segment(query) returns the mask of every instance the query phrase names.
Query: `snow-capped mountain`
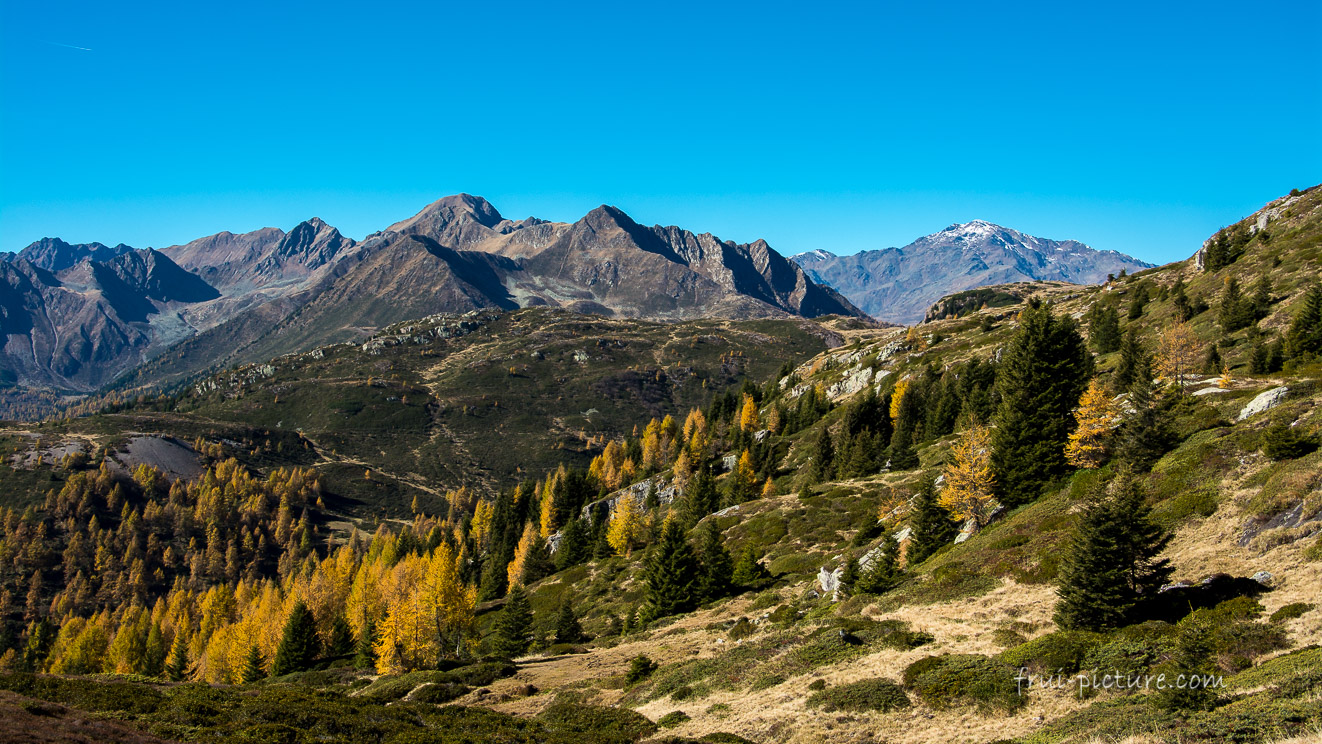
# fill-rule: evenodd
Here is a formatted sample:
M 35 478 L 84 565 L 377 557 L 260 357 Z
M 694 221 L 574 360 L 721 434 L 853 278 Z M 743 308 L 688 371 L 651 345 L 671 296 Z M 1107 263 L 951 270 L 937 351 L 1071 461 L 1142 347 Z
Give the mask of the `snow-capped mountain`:
M 953 225 L 905 246 L 841 256 L 819 249 L 791 256 L 814 280 L 832 287 L 877 319 L 902 323 L 917 323 L 935 301 L 948 294 L 982 286 L 1040 279 L 1095 284 L 1124 269 L 1130 272 L 1153 266 L 1117 251 L 1099 251 L 1075 240 L 1060 241 L 1040 238 L 982 220 Z

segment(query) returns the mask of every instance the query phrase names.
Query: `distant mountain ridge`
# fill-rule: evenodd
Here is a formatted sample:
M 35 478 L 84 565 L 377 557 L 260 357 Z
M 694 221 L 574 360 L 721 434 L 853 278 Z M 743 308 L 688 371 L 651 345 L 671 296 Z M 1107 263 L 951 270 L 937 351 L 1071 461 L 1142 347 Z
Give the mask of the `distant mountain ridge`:
M 1093 285 L 1105 281 L 1107 275 L 1150 268 L 1154 265 L 1115 251 L 1098 251 L 1078 241 L 1043 239 L 981 220 L 952 225 L 900 248 L 866 251 L 843 257 L 819 249 L 790 257 L 816 281 L 831 286 L 876 319 L 909 324 L 922 320 L 927 309 L 942 296 L 977 287 L 1042 279 Z
M 832 289 L 815 283 L 798 265 L 777 253 L 763 240 L 743 245 L 671 226 L 642 227 L 617 208 L 603 205 L 573 223 L 506 219 L 483 198 L 462 193 L 437 200 L 413 216 L 358 242 L 316 217 L 287 231 L 270 227 L 239 234 L 224 232 L 158 250 L 44 239 L 5 259 L 0 381 L 73 393 L 93 391 L 136 367 L 126 384 L 143 387 L 183 377 L 222 363 L 263 359 L 325 343 L 363 338 L 385 325 L 426 315 L 479 309 L 548 306 L 611 316 L 672 320 L 706 317 L 738 319 L 831 314 L 866 318 L 865 314 Z

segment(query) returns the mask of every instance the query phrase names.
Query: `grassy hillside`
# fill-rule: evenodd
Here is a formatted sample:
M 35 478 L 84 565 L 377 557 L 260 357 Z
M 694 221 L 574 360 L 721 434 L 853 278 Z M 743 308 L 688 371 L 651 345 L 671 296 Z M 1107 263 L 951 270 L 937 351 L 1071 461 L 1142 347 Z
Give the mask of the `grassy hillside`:
M 95 708 L 161 735 L 208 742 L 221 735 L 261 738 L 269 721 L 245 709 L 314 698 L 328 708 L 307 726 L 317 732 L 341 705 L 354 735 L 373 741 L 447 740 L 437 716 L 478 717 L 495 732 L 524 721 L 527 740 L 556 741 L 554 731 L 590 731 L 622 741 L 889 742 L 1304 742 L 1322 734 L 1322 449 L 1264 453 L 1269 425 L 1307 442 L 1322 435 L 1322 360 L 1304 355 L 1272 361 L 1272 350 L 1302 310 L 1308 285 L 1322 275 L 1322 187 L 1276 201 L 1222 233 L 1227 264 L 1204 271 L 1191 259 L 1088 288 L 1049 281 L 993 288 L 986 301 L 947 302 L 915 329 L 834 326 L 841 343 L 823 351 L 820 326 L 776 322 L 655 325 L 535 311 L 402 323 L 366 346 L 342 346 L 221 374 L 176 400 L 5 435 L 4 447 L 56 457 L 62 442 L 81 436 L 115 448 L 143 430 L 218 441 L 260 470 L 282 463 L 315 465 L 349 509 L 369 510 L 462 483 L 497 488 L 544 475 L 558 462 L 583 465 L 612 437 L 642 434 L 649 418 L 706 404 L 713 393 L 752 377 L 756 413 L 711 407 L 709 460 L 719 493 L 739 493 L 726 459 L 748 449 L 757 491 L 698 515 L 692 542 L 714 523 L 727 550 L 757 558 L 767 575 L 746 577 L 731 594 L 670 617 L 647 618 L 650 550 L 668 508 L 681 520 L 689 480 L 669 466 L 653 468 L 638 548 L 612 551 L 598 521 L 589 557 L 530 582 L 534 642 L 509 671 L 470 685 L 437 669 L 376 676 L 329 658 L 320 670 L 240 688 L 216 687 L 206 713 L 180 724 L 197 691 L 190 684 L 134 694 L 152 701 Z M 915 498 L 925 479 L 942 476 L 957 440 L 998 405 L 994 379 L 1033 299 L 1078 322 L 1094 353 L 1096 380 L 1117 395 L 1121 351 L 1097 352 L 1100 309 L 1115 308 L 1120 328 L 1160 352 L 1164 333 L 1186 315 L 1195 359 L 1182 393 L 1167 375 L 1159 403 L 1174 435 L 1149 470 L 1135 475 L 1155 522 L 1170 533 L 1171 584 L 1129 624 L 1093 632 L 1058 627 L 1054 615 L 1063 562 L 1097 485 L 1116 480 L 1121 463 L 1063 470 L 1035 499 L 1007 509 L 921 560 L 904 561 L 898 580 L 875 591 L 849 590 L 834 601 L 816 576 L 869 555 L 916 523 Z M 900 387 L 930 403 L 916 432 L 916 467 L 883 467 L 896 453 L 865 453 L 851 436 L 870 391 L 886 402 Z M 1113 670 L 1144 675 L 1185 668 L 1192 660 L 1222 683 L 1208 699 L 1189 705 L 1161 692 L 1098 690 L 1075 681 L 1024 690 L 1019 670 L 1048 675 Z M 417 516 L 410 541 L 445 541 L 444 529 L 470 530 L 463 554 L 503 570 L 463 521 Z M 1251 297 L 1263 276 L 1271 282 L 1248 320 L 1227 331 L 1222 311 L 1229 276 Z M 21 458 L 0 473 L 23 492 L 47 488 L 68 474 Z M 0 685 L 20 695 L 77 707 L 61 684 L 9 676 Z M 486 651 L 505 610 L 499 597 L 475 605 L 476 646 Z M 516 540 L 537 503 L 506 490 L 510 534 Z M 568 602 L 589 640 L 556 644 L 557 614 Z M 815 478 L 824 431 L 834 440 L 841 468 Z M 334 573 L 309 558 L 285 585 Z M 669 507 L 656 493 L 675 483 L 682 493 Z M 379 710 L 364 707 L 377 700 L 404 702 Z M 585 729 L 563 722 L 577 708 Z M 315 735 L 281 731 L 293 742 Z M 617 491 L 596 504 L 620 503 Z

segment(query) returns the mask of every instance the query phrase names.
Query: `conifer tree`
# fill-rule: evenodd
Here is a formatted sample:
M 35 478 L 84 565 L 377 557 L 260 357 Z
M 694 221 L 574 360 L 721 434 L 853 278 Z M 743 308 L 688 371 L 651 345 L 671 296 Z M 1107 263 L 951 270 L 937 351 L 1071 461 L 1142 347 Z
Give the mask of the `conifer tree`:
M 568 568 L 585 562 L 591 558 L 591 540 L 590 527 L 584 519 L 579 518 L 569 521 L 568 525 L 564 528 L 558 548 L 555 554 L 555 564 L 557 570 L 564 570 Z
M 697 523 L 708 515 L 718 510 L 719 506 L 719 495 L 709 467 L 705 463 L 698 466 L 697 470 L 691 480 L 685 497 L 684 510 L 685 523 L 692 525 Z
M 705 602 L 718 599 L 729 594 L 732 585 L 733 561 L 729 552 L 724 546 L 720 531 L 714 520 L 708 520 L 701 529 L 700 555 L 702 575 L 700 586 L 700 596 Z
M 491 643 L 491 649 L 496 655 L 511 659 L 525 654 L 530 646 L 532 639 L 533 615 L 530 600 L 522 585 L 515 584 L 510 590 L 500 614 L 495 622 Z
M 1139 380 L 1148 381 L 1152 380 L 1152 359 L 1150 354 L 1135 328 L 1131 327 L 1125 333 L 1122 340 L 1120 360 L 1113 375 L 1112 381 L 1115 389 L 1120 390 L 1126 390 L 1135 382 Z
M 1318 440 L 1303 433 L 1301 426 L 1291 426 L 1286 420 L 1278 418 L 1262 434 L 1262 452 L 1270 459 L 1274 461 L 1299 458 L 1311 453 L 1318 448 Z
M 914 517 L 911 523 L 912 533 L 906 552 L 908 566 L 916 566 L 949 542 L 955 537 L 957 527 L 949 511 L 940 505 L 938 501 L 934 480 L 929 476 L 920 481 L 914 504 Z
M 277 648 L 271 671 L 272 676 L 279 677 L 287 674 L 309 670 L 320 652 L 315 619 L 312 613 L 302 600 L 297 600 L 285 624 L 281 640 Z
M 748 449 L 744 449 L 737 459 L 735 468 L 728 478 L 729 488 L 726 504 L 731 506 L 747 502 L 758 497 L 759 493 L 759 485 L 751 454 Z
M 1178 624 L 1174 650 L 1169 661 L 1153 670 L 1154 674 L 1166 674 L 1168 679 L 1177 679 L 1183 674 L 1187 681 L 1191 675 L 1202 678 L 1208 675 L 1217 676 L 1217 668 L 1213 662 L 1212 636 L 1216 631 L 1214 622 L 1201 613 L 1193 613 Z M 1170 684 L 1159 688 L 1153 698 L 1157 706 L 1172 711 L 1205 710 L 1216 706 L 1217 694 L 1213 687 L 1200 684 Z
M 1123 473 L 1112 487 L 1115 493 L 1108 495 L 1102 485 L 1092 492 L 1069 546 L 1062 567 L 1054 620 L 1062 629 L 1100 631 L 1112 629 L 1136 621 L 1141 601 L 1153 597 L 1173 572 L 1168 560 L 1157 558 L 1172 538 L 1153 521 L 1138 480 Z
M 172 681 L 182 681 L 187 673 L 189 664 L 188 649 L 183 628 L 177 628 L 166 665 L 166 675 Z
M 920 434 L 918 430 L 922 416 L 922 395 L 910 384 L 900 398 L 896 411 L 895 419 L 889 454 L 890 469 L 895 470 L 908 470 L 918 467 L 919 463 L 917 448 Z
M 1215 374 L 1221 372 L 1224 366 L 1223 360 L 1219 352 L 1217 344 L 1213 343 L 1208 345 L 1208 350 L 1203 365 L 1203 372 L 1209 374 Z
M 1117 433 L 1116 458 L 1136 472 L 1147 472 L 1177 441 L 1172 427 L 1171 416 L 1155 397 L 1152 383 L 1137 382 L 1131 387 L 1129 403 L 1135 411 L 1122 422 Z
M 1127 316 L 1129 320 L 1135 320 L 1141 317 L 1145 307 L 1148 303 L 1150 299 L 1149 292 L 1146 283 L 1139 283 L 1136 287 L 1129 306 Z
M 1001 400 L 996 414 L 992 442 L 991 461 L 998 499 L 1008 507 L 1034 500 L 1048 481 L 1066 469 L 1064 446 L 1074 423 L 1072 412 L 1091 375 L 1093 362 L 1071 318 L 1056 318 L 1047 305 L 1035 301 L 1020 314 L 1020 326 L 997 369 L 997 387 Z
M 1075 412 L 1076 428 L 1069 436 L 1066 448 L 1066 458 L 1070 465 L 1084 469 L 1098 468 L 1105 462 L 1108 452 L 1113 419 L 1116 413 L 1112 399 L 1104 388 L 1093 377 L 1080 400 L 1079 407 Z
M 326 645 L 326 652 L 328 657 L 343 657 L 354 653 L 356 645 L 352 629 L 344 615 L 340 614 L 335 617 L 330 630 L 330 636 Z
M 377 655 L 375 649 L 378 640 L 375 619 L 368 618 L 365 623 L 358 639 L 354 661 L 354 667 L 358 669 L 375 669 L 377 661 Z
M 573 592 L 566 592 L 559 609 L 557 617 L 554 643 L 561 644 L 567 644 L 578 643 L 584 640 L 584 634 L 580 622 L 573 609 Z
M 868 594 L 881 594 L 894 587 L 902 574 L 899 565 L 899 546 L 893 534 L 886 530 L 870 564 L 859 573 L 856 586 L 858 592 Z
M 1272 284 L 1269 274 L 1263 272 L 1254 284 L 1253 293 L 1250 300 L 1251 315 L 1250 322 L 1255 322 L 1264 318 L 1269 314 L 1272 301 Z
M 744 548 L 735 564 L 732 576 L 732 581 L 735 585 L 744 589 L 756 588 L 766 580 L 771 578 L 770 574 L 760 562 L 751 545 Z
M 1322 284 L 1314 283 L 1305 291 L 1303 299 L 1295 313 L 1285 339 L 1284 349 L 1285 355 L 1292 359 L 1299 359 L 1322 355 Z
M 978 526 L 983 526 L 988 522 L 995 506 L 994 491 L 996 484 L 993 469 L 992 434 L 986 426 L 977 423 L 963 433 L 952 449 L 951 460 L 944 469 L 945 486 L 939 497 L 940 505 L 949 510 L 958 519 L 963 520 L 973 518 Z
M 245 685 L 249 685 L 254 684 L 266 677 L 265 668 L 265 660 L 258 647 L 254 644 L 250 646 L 240 678 L 240 682 Z
M 813 483 L 819 483 L 833 479 L 835 472 L 835 453 L 831 435 L 828 427 L 824 425 L 819 429 L 810 454 L 811 458 L 810 471 Z
M 1218 313 L 1218 323 L 1225 333 L 1231 333 L 1248 325 L 1251 317 L 1251 309 L 1244 300 L 1236 277 L 1231 274 L 1226 276 Z
M 1109 304 L 1094 305 L 1089 324 L 1089 334 L 1091 343 L 1099 354 L 1106 354 L 1119 350 L 1121 341 L 1121 333 L 1117 311 Z
M 647 566 L 647 606 L 650 617 L 654 619 L 692 610 L 701 598 L 701 583 L 700 567 L 696 554 L 686 538 L 682 527 L 677 520 L 667 519 L 663 527 L 659 541 L 652 549 Z

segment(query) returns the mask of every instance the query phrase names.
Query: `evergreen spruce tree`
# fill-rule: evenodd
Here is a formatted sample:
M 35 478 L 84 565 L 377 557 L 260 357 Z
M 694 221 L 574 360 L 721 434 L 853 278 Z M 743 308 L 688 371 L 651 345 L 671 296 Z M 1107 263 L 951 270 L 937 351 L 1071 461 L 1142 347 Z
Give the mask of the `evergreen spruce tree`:
M 1129 403 L 1135 411 L 1122 422 L 1118 432 L 1115 456 L 1118 461 L 1125 463 L 1136 472 L 1147 472 L 1177 442 L 1170 414 L 1155 397 L 1152 383 L 1140 381 L 1131 386 Z
M 556 567 L 545 538 L 537 534 L 534 539 L 527 556 L 523 574 L 523 582 L 530 583 L 539 580 L 555 572 Z
M 1020 326 L 998 366 L 996 383 L 1001 399 L 995 418 L 991 458 L 998 500 L 1009 507 L 1036 499 L 1047 482 L 1066 470 L 1065 444 L 1074 424 L 1073 411 L 1091 376 L 1093 361 L 1071 319 L 1055 317 L 1048 306 L 1035 301 L 1020 314 Z
M 771 578 L 770 574 L 760 562 L 751 545 L 744 548 L 735 564 L 732 576 L 732 581 L 735 585 L 744 589 L 758 588 L 767 580 Z
M 377 656 L 375 649 L 377 639 L 376 624 L 374 620 L 368 619 L 364 626 L 357 643 L 354 661 L 354 668 L 372 670 L 376 668 Z
M 1208 351 L 1204 362 L 1203 369 L 1206 374 L 1218 374 L 1222 371 L 1223 361 L 1218 350 L 1217 344 L 1213 343 L 1208 345 Z
M 1151 381 L 1153 377 L 1152 370 L 1152 357 L 1136 330 L 1132 327 L 1125 332 L 1122 339 L 1120 359 L 1112 379 L 1114 389 L 1125 390 L 1137 381 Z
M 342 614 L 336 617 L 331 628 L 326 652 L 328 657 L 344 657 L 354 653 L 356 645 L 351 626 Z
M 1194 308 L 1187 295 L 1185 285 L 1182 277 L 1178 277 L 1171 289 L 1170 294 L 1171 300 L 1181 321 L 1188 321 L 1195 315 Z
M 858 559 L 851 557 L 844 567 L 840 577 L 841 596 L 852 596 L 855 592 L 860 577 L 861 571 Z
M 1150 296 L 1146 283 L 1139 283 L 1136 287 L 1129 306 L 1127 316 L 1129 320 L 1136 320 L 1142 316 L 1146 304 L 1150 301 Z
M 1262 452 L 1270 459 L 1274 461 L 1299 458 L 1311 453 L 1319 447 L 1316 438 L 1305 435 L 1300 426 L 1290 426 L 1285 419 L 1276 419 L 1264 432 L 1262 438 Z
M 685 499 L 684 512 L 685 522 L 690 525 L 696 524 L 708 515 L 719 509 L 720 495 L 709 467 L 704 463 L 698 467 L 690 481 Z
M 702 526 L 700 552 L 702 576 L 700 584 L 700 595 L 703 601 L 711 601 L 729 595 L 732 586 L 733 566 L 732 556 L 724 546 L 721 533 L 714 520 L 709 520 Z
M 870 564 L 860 573 L 856 582 L 857 592 L 868 594 L 881 594 L 894 587 L 900 578 L 901 572 L 898 564 L 899 554 L 899 546 L 892 533 L 887 529 Z
M 1251 322 L 1255 322 L 1264 318 L 1269 314 L 1272 301 L 1272 284 L 1269 274 L 1263 273 L 1255 283 L 1250 303 L 1251 311 Z
M 490 646 L 493 653 L 499 656 L 512 659 L 523 655 L 528 651 L 532 640 L 533 614 L 529 598 L 522 585 L 516 584 L 509 590 L 504 606 L 495 622 Z
M 929 476 L 921 480 L 915 500 L 914 515 L 911 525 L 912 533 L 906 554 L 908 565 L 915 566 L 955 538 L 957 527 L 949 511 L 939 505 L 933 478 Z
M 890 445 L 889 458 L 891 470 L 908 470 L 918 467 L 919 461 L 916 444 L 920 435 L 918 429 L 922 414 L 922 395 L 911 384 L 900 400 Z
M 1250 309 L 1242 297 L 1237 279 L 1232 275 L 1227 275 L 1220 302 L 1220 307 L 1218 311 L 1218 323 L 1225 333 L 1231 333 L 1248 325 L 1250 320 Z
M 562 571 L 568 568 L 585 562 L 591 558 L 591 536 L 590 527 L 586 520 L 580 518 L 571 520 L 564 529 L 555 556 L 555 568 Z
M 1113 629 L 1135 621 L 1139 616 L 1140 602 L 1155 595 L 1162 584 L 1168 580 L 1172 571 L 1168 561 L 1157 557 L 1169 542 L 1170 536 L 1152 520 L 1139 482 L 1123 472 L 1114 486 L 1115 495 L 1106 495 L 1104 485 L 1094 489 L 1069 545 L 1061 568 L 1055 621 L 1062 629 L 1100 631 Z
M 814 441 L 811 453 L 810 473 L 814 483 L 819 483 L 830 480 L 835 476 L 835 453 L 831 435 L 828 426 L 822 425 L 819 430 Z
M 573 592 L 567 592 L 562 600 L 557 618 L 555 634 L 555 644 L 570 644 L 582 642 L 585 638 L 580 622 L 573 609 Z
M 478 601 L 488 601 L 497 599 L 506 594 L 508 589 L 508 573 L 507 568 L 514 556 L 514 548 L 506 545 L 494 545 L 484 564 L 479 587 Z
M 319 645 L 315 619 L 312 613 L 302 601 L 297 600 L 286 622 L 272 665 L 271 675 L 277 677 L 296 672 L 306 671 L 311 668 L 319 653 Z
M 166 676 L 172 681 L 183 681 L 188 671 L 189 663 L 187 643 L 182 629 L 176 629 L 175 635 L 165 669 Z
M 1217 631 L 1212 621 L 1201 613 L 1194 613 L 1178 624 L 1174 650 L 1169 661 L 1153 670 L 1153 674 L 1165 674 L 1169 680 L 1178 680 L 1180 675 L 1185 675 L 1186 685 L 1172 684 L 1161 687 L 1153 697 L 1157 706 L 1172 711 L 1205 710 L 1214 707 L 1218 696 L 1215 690 L 1201 682 L 1204 676 L 1221 676 L 1213 661 L 1212 635 Z M 1186 683 L 1191 675 L 1199 677 L 1200 683 L 1196 685 Z
M 266 661 L 258 648 L 255 644 L 251 646 L 245 661 L 245 665 L 241 673 L 240 682 L 245 685 L 249 685 L 254 684 L 261 680 L 266 678 L 264 666 Z
M 647 608 L 650 618 L 654 619 L 689 611 L 696 607 L 701 598 L 701 585 L 700 564 L 692 547 L 687 540 L 682 526 L 675 519 L 667 519 L 662 529 L 661 536 L 651 552 L 647 567 Z
M 1110 304 L 1102 305 L 1095 305 L 1090 317 L 1089 330 L 1090 341 L 1099 354 L 1106 354 L 1116 351 L 1120 348 L 1121 336 L 1118 313 Z
M 1285 339 L 1284 349 L 1285 355 L 1292 359 L 1298 359 L 1322 355 L 1322 284 L 1314 283 L 1305 291 L 1303 299 L 1295 313 Z

